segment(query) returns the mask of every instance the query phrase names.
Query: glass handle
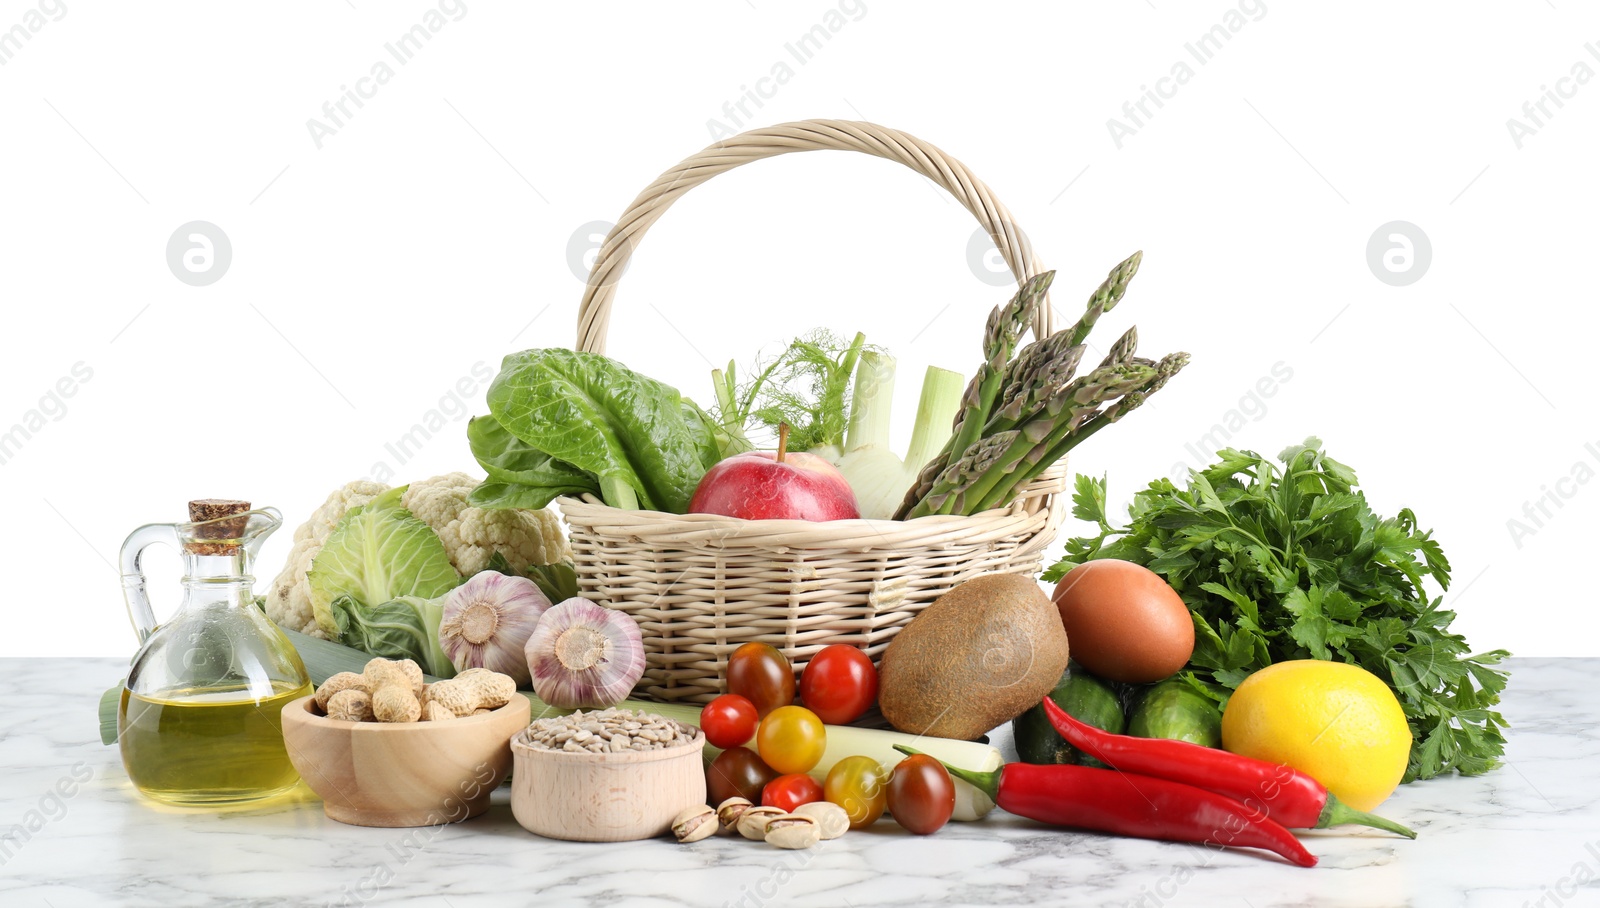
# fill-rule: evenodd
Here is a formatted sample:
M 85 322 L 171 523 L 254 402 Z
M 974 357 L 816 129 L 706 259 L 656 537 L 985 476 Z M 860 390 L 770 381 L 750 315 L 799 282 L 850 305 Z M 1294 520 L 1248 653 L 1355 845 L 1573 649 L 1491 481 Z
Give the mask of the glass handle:
M 156 628 L 156 619 L 146 591 L 146 581 L 141 564 L 145 550 L 153 544 L 164 544 L 177 548 L 181 547 L 181 540 L 176 526 L 151 524 L 138 528 L 126 539 L 121 550 L 121 573 L 124 595 L 131 622 L 141 645 L 147 640 Z

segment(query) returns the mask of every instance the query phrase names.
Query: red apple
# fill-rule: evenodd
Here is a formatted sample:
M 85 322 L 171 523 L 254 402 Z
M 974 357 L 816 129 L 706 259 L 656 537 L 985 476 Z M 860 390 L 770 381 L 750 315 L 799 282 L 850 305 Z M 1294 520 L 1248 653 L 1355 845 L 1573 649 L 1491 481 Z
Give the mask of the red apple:
M 780 426 L 779 448 L 776 452 L 759 451 L 740 454 L 724 459 L 709 469 L 698 485 L 688 508 L 689 513 L 707 513 L 752 520 L 783 519 L 822 521 L 860 518 L 860 513 L 856 498 L 847 480 L 830 462 L 814 454 L 786 451 L 788 426 Z

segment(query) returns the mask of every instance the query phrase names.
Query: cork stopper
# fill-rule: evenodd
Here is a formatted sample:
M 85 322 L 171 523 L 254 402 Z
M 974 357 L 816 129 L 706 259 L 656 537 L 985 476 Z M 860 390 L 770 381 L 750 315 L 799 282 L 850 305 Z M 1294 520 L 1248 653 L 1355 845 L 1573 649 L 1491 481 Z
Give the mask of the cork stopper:
M 185 542 L 184 547 L 187 552 L 199 555 L 231 555 L 237 553 L 241 547 L 238 541 L 245 533 L 249 517 L 243 516 L 252 509 L 249 501 L 218 499 L 190 500 L 188 507 L 190 522 L 196 524 L 192 540 Z M 211 543 L 205 540 L 220 540 Z

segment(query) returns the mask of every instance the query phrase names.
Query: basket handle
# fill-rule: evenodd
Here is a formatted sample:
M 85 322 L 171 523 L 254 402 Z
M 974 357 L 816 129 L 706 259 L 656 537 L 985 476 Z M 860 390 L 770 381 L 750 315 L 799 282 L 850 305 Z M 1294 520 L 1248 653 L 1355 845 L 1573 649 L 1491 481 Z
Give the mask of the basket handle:
M 989 188 L 963 165 L 934 146 L 900 131 L 867 122 L 815 119 L 750 130 L 707 147 L 662 174 L 636 197 L 605 239 L 589 275 L 579 311 L 577 350 L 604 354 L 614 291 L 636 244 L 653 223 L 685 192 L 714 176 L 746 163 L 792 152 L 823 150 L 855 151 L 896 161 L 929 178 L 954 196 L 987 231 L 1019 284 L 1041 271 L 1028 239 L 1015 225 L 1007 208 L 991 195 Z M 1051 308 L 1047 297 L 1038 308 L 1034 326 L 1035 337 L 1047 337 L 1052 331 Z

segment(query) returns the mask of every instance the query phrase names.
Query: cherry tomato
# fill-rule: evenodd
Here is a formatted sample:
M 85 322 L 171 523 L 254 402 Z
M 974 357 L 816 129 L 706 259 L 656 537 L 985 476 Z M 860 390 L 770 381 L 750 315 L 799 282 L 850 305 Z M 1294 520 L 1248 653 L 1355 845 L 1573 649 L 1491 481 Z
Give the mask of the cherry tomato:
M 785 774 L 809 772 L 821 759 L 826 747 L 826 733 L 824 723 L 813 713 L 804 707 L 789 705 L 776 708 L 761 721 L 756 736 L 758 752 L 764 761 L 779 772 Z
M 795 678 L 790 664 L 780 651 L 768 644 L 751 642 L 738 647 L 729 658 L 727 680 L 729 692 L 745 697 L 756 706 L 759 716 L 764 718 L 775 709 L 793 703 L 795 689 Z
M 801 805 L 823 800 L 824 794 L 822 785 L 804 773 L 795 773 L 780 776 L 765 786 L 760 803 L 764 806 L 778 807 L 788 812 L 792 812 Z
M 860 829 L 871 825 L 879 819 L 886 806 L 886 788 L 883 770 L 878 761 L 870 757 L 858 755 L 846 758 L 835 765 L 826 778 L 824 785 L 825 799 L 843 808 L 849 817 L 851 829 Z
M 719 805 L 728 798 L 737 796 L 745 798 L 754 804 L 760 802 L 764 787 L 779 775 L 753 751 L 744 747 L 735 747 L 723 751 L 707 768 L 706 773 L 708 800 L 713 805 Z
M 759 719 L 756 707 L 747 698 L 734 694 L 725 694 L 715 698 L 702 709 L 700 724 L 710 744 L 723 750 L 741 746 L 749 742 L 755 733 Z
M 895 766 L 887 787 L 887 799 L 888 807 L 894 818 L 902 827 L 917 835 L 932 834 L 944 826 L 952 816 L 955 804 L 955 789 L 948 771 L 938 760 L 926 755 L 911 755 Z
M 877 672 L 870 658 L 857 648 L 843 644 L 834 644 L 825 648 L 811 659 L 803 671 L 799 687 L 801 697 L 806 707 L 814 711 L 825 723 L 837 725 L 849 724 L 862 716 L 875 702 L 879 684 Z

